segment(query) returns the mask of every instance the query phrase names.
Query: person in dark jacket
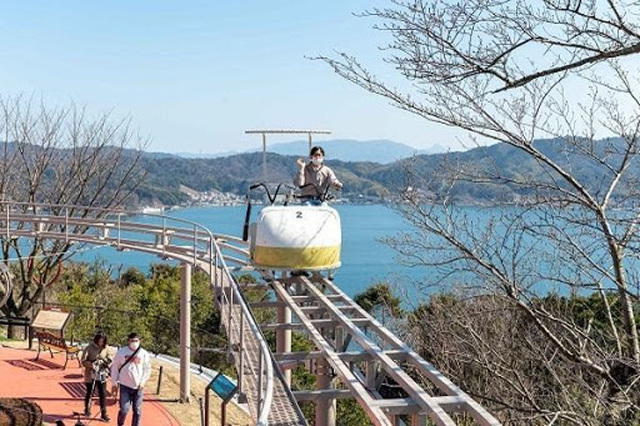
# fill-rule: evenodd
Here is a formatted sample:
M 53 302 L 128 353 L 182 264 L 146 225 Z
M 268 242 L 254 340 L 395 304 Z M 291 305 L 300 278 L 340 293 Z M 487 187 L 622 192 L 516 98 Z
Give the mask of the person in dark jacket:
M 86 417 L 91 417 L 91 399 L 95 388 L 98 390 L 101 415 L 101 420 L 107 423 L 110 419 L 107 413 L 106 404 L 106 381 L 109 375 L 110 360 L 107 354 L 107 335 L 101 331 L 94 336 L 93 342 L 88 345 L 83 352 L 82 361 L 84 368 L 84 379 L 86 386 L 85 405 L 85 409 L 84 413 Z

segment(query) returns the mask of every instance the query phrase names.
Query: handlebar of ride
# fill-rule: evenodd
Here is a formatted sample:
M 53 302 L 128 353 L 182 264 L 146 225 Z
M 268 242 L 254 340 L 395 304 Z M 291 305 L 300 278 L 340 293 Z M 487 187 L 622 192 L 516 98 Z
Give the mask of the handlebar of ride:
M 259 182 L 249 186 L 249 192 L 260 187 L 264 188 L 264 190 L 271 205 L 274 204 L 280 192 L 283 187 L 290 189 L 290 194 L 288 194 L 287 199 L 284 204 L 288 204 L 289 198 L 300 199 L 313 199 L 321 201 L 327 201 L 336 198 L 329 195 L 329 191 L 333 188 L 333 185 L 328 185 L 321 193 L 321 188 L 313 183 L 308 183 L 297 188 L 291 185 L 284 183 L 278 184 L 272 196 L 268 186 L 265 183 Z M 297 189 L 303 189 L 311 186 L 315 189 L 316 195 L 301 195 L 292 193 Z M 249 199 L 249 194 L 246 195 Z
M 272 204 L 274 203 L 276 199 L 281 187 L 286 184 L 281 183 L 277 186 L 274 194 L 272 198 L 269 189 L 265 183 L 260 183 L 252 184 L 249 188 L 249 192 L 259 187 L 263 187 L 271 205 Z

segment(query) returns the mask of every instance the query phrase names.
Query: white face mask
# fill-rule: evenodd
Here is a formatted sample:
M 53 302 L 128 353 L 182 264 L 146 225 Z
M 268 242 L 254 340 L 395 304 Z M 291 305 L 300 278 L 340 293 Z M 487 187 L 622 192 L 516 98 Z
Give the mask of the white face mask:
M 317 166 L 323 164 L 323 157 L 315 157 L 311 159 L 312 164 L 316 165 Z
M 140 342 L 138 341 L 134 342 L 129 342 L 128 346 L 131 350 L 135 351 L 140 346 Z

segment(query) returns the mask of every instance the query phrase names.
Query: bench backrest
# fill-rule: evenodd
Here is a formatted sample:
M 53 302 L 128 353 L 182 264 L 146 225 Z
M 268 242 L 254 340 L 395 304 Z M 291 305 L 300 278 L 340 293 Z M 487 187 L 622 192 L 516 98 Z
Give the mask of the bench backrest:
M 66 349 L 67 345 L 64 339 L 47 332 L 41 331 L 35 331 L 35 335 L 38 339 L 40 343 L 49 346 L 60 347 L 58 348 Z
M 71 314 L 67 312 L 41 309 L 37 314 L 31 324 L 32 329 L 38 331 L 45 331 L 52 335 L 54 333 L 58 334 L 60 338 L 64 338 L 64 329 L 66 326 Z

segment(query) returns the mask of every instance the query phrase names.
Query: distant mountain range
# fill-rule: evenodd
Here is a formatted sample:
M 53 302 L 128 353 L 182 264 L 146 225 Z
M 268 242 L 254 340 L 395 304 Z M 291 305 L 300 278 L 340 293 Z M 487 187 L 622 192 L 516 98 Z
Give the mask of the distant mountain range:
M 428 149 L 419 150 L 405 144 L 388 140 L 373 140 L 363 141 L 343 139 L 313 141 L 315 145 L 323 146 L 328 160 L 337 160 L 351 162 L 363 161 L 387 164 L 416 155 L 432 154 L 446 152 L 445 148 L 437 144 Z M 304 157 L 308 156 L 308 141 L 304 140 L 267 145 L 267 151 L 282 155 Z M 217 158 L 246 153 L 261 151 L 261 147 L 242 152 L 232 151 L 214 154 L 177 153 L 173 155 L 185 158 Z M 162 153 L 153 153 L 158 155 Z

